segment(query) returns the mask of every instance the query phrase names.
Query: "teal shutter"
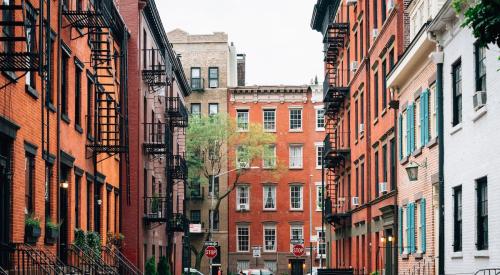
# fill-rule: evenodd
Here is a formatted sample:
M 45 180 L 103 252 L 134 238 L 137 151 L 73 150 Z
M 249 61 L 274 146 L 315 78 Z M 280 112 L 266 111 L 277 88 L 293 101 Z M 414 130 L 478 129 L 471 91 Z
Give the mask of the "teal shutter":
M 399 253 L 402 254 L 404 249 L 403 246 L 403 211 L 403 207 L 400 207 L 399 210 L 399 221 L 398 219 L 399 226 L 398 239 Z
M 429 105 L 429 99 L 430 95 L 429 93 L 429 89 L 426 89 L 424 92 L 424 96 L 423 98 L 425 103 L 424 106 L 424 122 L 425 128 L 423 128 L 424 130 L 424 145 L 425 145 L 429 142 L 430 138 L 430 123 L 429 114 L 430 110 Z
M 410 212 L 410 251 L 411 253 L 415 253 L 415 211 L 414 213 L 415 208 L 415 204 L 413 203 L 411 203 Z
M 410 116 L 411 112 L 410 111 L 410 106 L 412 105 L 409 105 L 406 112 L 406 133 L 407 135 L 406 140 L 407 144 L 406 152 L 406 156 L 409 156 L 411 152 L 411 145 L 410 147 L 411 142 L 411 138 L 410 134 L 411 124 Z
M 415 111 L 414 113 L 415 108 L 415 104 L 413 103 L 411 106 L 411 114 L 410 118 L 411 124 L 411 133 L 410 131 L 411 138 L 411 142 L 410 153 L 412 153 L 415 149 Z
M 398 118 L 398 129 L 399 127 L 398 134 L 399 152 L 399 159 L 402 160 L 403 156 L 403 145 L 402 140 L 403 142 L 402 135 L 402 128 L 403 124 L 402 119 L 402 115 L 400 114 Z
M 408 253 L 411 253 L 411 229 L 410 231 L 411 227 L 411 203 L 409 203 L 406 208 L 406 236 L 407 240 L 405 250 L 407 250 Z
M 422 198 L 421 201 L 421 205 L 420 209 L 421 213 L 420 217 L 421 217 L 422 234 L 421 238 L 422 246 L 421 251 L 422 249 L 422 253 L 425 253 L 426 251 L 426 202 L 425 198 Z
M 426 136 L 425 135 L 426 131 L 425 130 L 425 114 L 424 116 L 425 110 L 425 92 L 421 94 L 420 101 L 420 124 L 421 128 L 420 137 L 420 142 L 419 146 L 422 147 L 424 146 L 426 142 L 425 141 Z

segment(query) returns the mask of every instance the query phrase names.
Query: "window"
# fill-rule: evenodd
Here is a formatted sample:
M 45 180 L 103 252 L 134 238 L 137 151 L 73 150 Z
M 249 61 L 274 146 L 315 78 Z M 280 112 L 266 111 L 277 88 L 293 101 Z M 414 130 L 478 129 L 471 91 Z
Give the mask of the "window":
M 485 47 L 480 47 L 476 42 L 475 47 L 475 75 L 476 87 L 476 91 L 486 91 L 486 51 Z
M 218 88 L 219 86 L 219 68 L 217 67 L 210 67 L 209 70 L 209 88 Z
M 219 211 L 217 210 L 209 210 L 209 218 L 212 223 L 212 226 L 213 230 L 219 230 Z M 212 220 L 213 218 L 213 222 Z
M 318 144 L 315 146 L 316 150 L 316 169 L 320 169 L 322 168 L 323 160 L 323 155 L 324 147 L 321 143 L 321 145 Z
M 263 205 L 264 210 L 276 210 L 276 186 L 264 186 L 263 189 L 263 195 L 264 207 Z
M 485 177 L 477 180 L 477 185 L 476 189 L 477 195 L 477 248 L 479 250 L 488 250 L 488 206 L 487 183 L 487 178 Z
M 289 111 L 289 116 L 290 130 L 294 131 L 298 131 L 302 130 L 302 109 L 296 108 L 291 108 Z
M 81 176 L 77 176 L 76 174 L 75 179 L 75 227 L 77 228 L 81 228 L 80 219 L 81 200 L 80 196 L 81 192 Z M 49 216 L 51 215 L 46 215 Z
M 382 62 L 382 76 L 381 74 L 382 80 L 382 110 L 386 108 L 387 106 L 387 92 L 386 85 L 387 67 L 386 69 L 387 64 L 385 58 Z M 384 2 L 386 1 L 381 1 Z
M 236 200 L 237 202 L 236 209 L 239 210 L 249 210 L 249 187 L 247 186 L 238 186 L 237 189 L 237 196 Z
M 238 252 L 248 252 L 249 250 L 249 244 L 250 236 L 249 227 L 245 225 L 241 225 L 237 226 L 237 248 Z
M 92 105 L 93 99 L 94 83 L 90 75 L 89 76 L 87 71 L 87 116 L 86 120 L 87 124 L 87 137 L 92 137 L 92 123 L 93 125 L 92 118 Z
M 191 114 L 194 115 L 201 115 L 201 104 L 199 103 L 191 103 Z
M 27 5 L 26 14 L 26 33 L 27 47 L 27 51 L 31 53 L 35 53 L 36 49 L 36 11 L 30 6 L 32 5 Z M 32 88 L 36 88 L 36 71 L 26 71 L 26 84 Z
M 52 170 L 52 165 L 48 163 L 46 163 L 45 168 L 45 194 L 44 199 L 45 197 L 45 216 L 49 218 L 51 211 L 51 205 L 50 207 L 51 199 L 51 190 Z
M 26 153 L 25 158 L 25 213 L 28 214 L 32 214 L 34 210 L 34 191 L 35 169 L 35 156 L 29 153 Z
M 199 90 L 203 88 L 202 86 L 201 75 L 201 69 L 198 67 L 195 67 L 191 68 L 191 86 L 193 90 Z
M 374 28 L 378 28 L 378 6 L 377 8 L 378 2 L 380 0 L 373 0 L 373 26 Z M 384 1 L 386 0 L 381 0 Z
M 291 210 L 302 210 L 303 208 L 302 186 L 300 185 L 291 185 L 290 188 L 290 206 Z
M 238 260 L 237 263 L 237 269 L 239 273 L 240 271 L 249 269 L 249 261 L 247 260 Z
M 236 167 L 239 168 L 249 168 L 250 166 L 250 164 L 249 153 L 246 147 L 242 146 L 238 146 L 237 148 L 236 155 Z
M 377 197 L 380 195 L 379 184 L 380 186 L 379 173 L 379 153 L 377 150 L 374 155 L 374 160 L 375 178 L 375 197 Z
M 301 225 L 291 225 L 290 230 L 290 240 L 299 240 L 304 241 L 303 226 Z M 293 247 L 291 244 L 291 252 L 293 248 Z
M 389 70 L 392 70 L 395 64 L 395 53 L 394 48 L 390 48 L 392 49 L 389 52 Z
M 381 8 L 382 24 L 385 22 L 386 18 L 386 0 L 382 0 Z
M 395 190 L 395 186 L 397 186 L 396 166 L 396 153 L 397 155 L 396 148 L 396 144 L 395 139 L 391 139 L 390 142 L 390 151 L 391 149 L 390 156 L 390 167 L 391 171 L 390 172 L 390 191 Z M 385 172 L 384 178 L 388 177 L 387 176 L 386 172 Z M 387 180 L 385 179 L 383 180 L 387 182 Z M 388 170 L 386 169 L 383 170 L 386 171 Z M 388 158 L 383 158 L 386 159 Z
M 437 111 L 435 84 L 432 84 L 429 88 L 429 93 L 428 97 L 429 103 L 429 112 L 431 113 L 430 118 L 430 133 L 429 140 L 433 138 L 437 137 Z
M 276 115 L 275 117 L 276 111 L 273 109 L 265 109 L 263 112 L 263 118 L 264 130 L 267 131 L 275 131 L 276 129 L 276 121 L 275 123 Z
M 277 238 L 276 225 L 264 225 L 264 247 L 263 251 L 266 252 L 275 252 L 276 250 L 276 240 Z
M 237 110 L 237 125 L 238 131 L 248 131 L 249 127 L 249 111 L 247 110 Z
M 462 122 L 462 88 L 461 83 L 462 79 L 461 70 L 461 60 L 459 60 L 453 65 L 452 66 L 452 85 L 453 97 L 453 116 L 452 120 L 453 126 L 454 126 Z
M 209 115 L 214 115 L 218 114 L 219 110 L 219 104 L 217 103 L 209 103 Z
M 264 267 L 270 270 L 271 272 L 276 273 L 277 271 L 277 261 L 271 260 L 264 260 Z
M 322 231 L 321 229 L 317 231 L 318 239 L 318 256 L 324 258 L 326 257 L 326 248 L 325 235 L 324 231 Z
M 75 124 L 79 126 L 81 125 L 81 84 L 82 70 L 80 67 L 76 66 L 75 71 Z
M 69 57 L 65 51 L 63 49 L 61 68 L 62 73 L 61 86 L 61 106 L 62 108 L 61 113 L 63 118 L 66 117 L 66 122 L 68 119 L 68 89 L 69 89 L 68 85 L 68 81 Z
M 413 123 L 414 123 L 413 128 L 414 131 L 413 136 L 414 140 L 414 144 L 419 147 L 423 144 L 422 139 L 421 133 L 423 125 L 425 122 L 421 121 L 421 116 L 420 112 L 422 111 L 421 109 L 422 95 L 421 97 L 416 99 L 414 104 L 413 105 L 414 118 Z
M 453 249 L 455 252 L 460 251 L 462 251 L 462 188 L 463 187 L 459 186 L 454 188 L 453 193 L 454 205 L 453 214 L 454 226 L 453 224 L 454 234 L 454 240 Z
M 303 146 L 301 145 L 290 145 L 289 148 L 289 168 L 294 169 L 299 169 L 303 167 L 302 158 L 303 150 Z
M 92 227 L 91 226 L 92 204 L 91 205 L 92 197 L 92 190 L 93 182 L 89 180 L 87 180 L 87 193 L 86 198 L 87 204 L 86 209 L 87 215 L 87 231 L 91 231 Z
M 358 100 L 356 100 L 355 103 L 355 138 L 357 141 L 359 133 L 359 128 L 358 119 L 359 111 Z
M 364 175 L 365 168 L 364 163 L 365 162 L 361 163 L 360 176 L 360 186 L 361 192 L 360 203 L 363 204 L 365 203 L 365 173 Z
M 379 76 L 378 71 L 375 71 L 374 74 L 374 96 L 373 94 L 374 102 L 374 114 L 375 118 L 378 117 L 379 111 L 379 97 L 378 99 L 379 93 Z M 376 3 L 377 0 L 375 0 Z
M 316 131 L 324 131 L 325 125 L 325 120 L 324 116 L 325 110 L 322 108 L 314 110 L 316 111 Z
M 323 203 L 323 198 L 322 185 L 320 184 L 316 184 L 316 211 L 322 211 Z
M 269 144 L 271 145 L 265 145 L 263 151 L 264 156 L 263 157 L 263 168 L 275 168 L 276 166 L 276 146 L 273 144 Z
M 216 199 L 219 195 L 219 177 L 214 177 L 210 175 L 208 179 L 209 181 L 209 194 L 210 196 L 214 196 Z
M 364 93 L 360 93 L 360 119 L 359 119 L 361 124 L 364 124 Z M 361 132 L 363 132 L 362 130 Z
M 191 210 L 190 213 L 190 220 L 192 224 L 201 224 L 201 211 L 199 210 Z

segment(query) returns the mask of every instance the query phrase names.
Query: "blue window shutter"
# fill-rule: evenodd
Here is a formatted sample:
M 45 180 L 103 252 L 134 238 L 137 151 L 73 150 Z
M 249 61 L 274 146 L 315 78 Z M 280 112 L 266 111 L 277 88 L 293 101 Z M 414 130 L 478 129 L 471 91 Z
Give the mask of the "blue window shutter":
M 421 216 L 422 234 L 421 238 L 422 246 L 422 253 L 425 253 L 426 251 L 426 202 L 425 198 L 422 198 L 421 201 L 421 208 L 420 206 L 421 213 L 420 218 Z
M 413 103 L 411 106 L 411 117 L 410 115 L 411 123 L 411 142 L 410 153 L 412 153 L 415 149 L 415 111 L 414 113 L 415 108 L 415 104 Z
M 402 254 L 404 249 L 403 248 L 403 207 L 400 207 L 399 210 L 399 218 L 398 223 L 399 221 L 399 226 L 398 239 L 399 253 Z
M 420 137 L 420 142 L 419 146 L 423 147 L 425 144 L 425 132 L 426 134 L 425 127 L 425 93 L 426 92 L 422 93 L 420 100 L 420 124 L 421 128 Z
M 411 243 L 411 252 L 414 253 L 415 253 L 415 203 L 412 203 L 411 206 Z
M 399 152 L 399 159 L 402 160 L 403 156 L 403 145 L 402 140 L 403 142 L 402 135 L 402 128 L 403 124 L 402 119 L 402 115 L 400 114 L 398 118 L 398 129 L 399 127 L 398 134 Z
M 429 89 L 427 89 L 424 91 L 424 95 L 423 99 L 425 100 L 424 109 L 424 122 L 425 122 L 424 135 L 425 138 L 424 145 L 428 143 L 430 139 L 430 129 L 429 110 L 430 112 L 429 105 L 429 98 L 430 96 Z
M 406 249 L 408 253 L 411 253 L 411 213 L 411 204 L 408 204 L 406 208 L 406 235 L 407 241 L 405 249 Z
M 412 105 L 409 105 L 406 112 L 406 132 L 407 136 L 406 140 L 407 144 L 406 152 L 406 156 L 409 156 L 411 152 L 411 138 L 410 131 L 411 127 L 410 112 L 410 106 Z

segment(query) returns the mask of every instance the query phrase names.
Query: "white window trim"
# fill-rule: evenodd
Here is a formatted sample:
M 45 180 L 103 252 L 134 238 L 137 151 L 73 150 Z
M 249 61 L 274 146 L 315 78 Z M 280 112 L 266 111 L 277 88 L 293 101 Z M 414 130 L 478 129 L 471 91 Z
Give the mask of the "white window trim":
M 266 132 L 276 132 L 277 125 L 276 124 L 276 116 L 277 112 L 276 111 L 276 107 L 266 107 L 262 108 L 262 122 L 263 130 Z M 264 116 L 265 111 L 274 111 L 274 129 L 265 129 Z
M 304 125 L 303 124 L 304 116 L 303 107 L 301 106 L 291 106 L 290 105 L 288 114 L 289 124 L 289 132 L 302 132 L 303 130 Z M 300 125 L 301 126 L 300 129 L 291 129 L 291 111 L 293 110 L 300 110 L 301 114 Z
M 276 252 L 277 250 L 277 243 L 278 239 L 277 228 L 276 224 L 264 224 L 262 234 L 263 232 L 263 252 Z M 266 238 L 265 230 L 267 229 L 274 229 L 275 234 L 274 237 L 274 243 L 272 251 L 270 248 L 269 251 L 266 247 Z
M 301 144 L 290 144 L 289 147 L 289 169 L 303 169 L 304 151 L 304 146 Z M 291 166 L 291 157 L 292 147 L 294 147 L 301 148 L 300 165 L 298 166 Z
M 319 197 L 322 187 L 322 183 L 320 182 L 316 182 L 315 185 L 316 200 L 315 202 L 316 206 L 316 210 L 317 212 L 321 212 L 322 210 L 321 206 L 319 204 Z
M 250 230 L 250 226 L 246 225 L 237 225 L 236 233 L 236 237 L 237 251 L 240 252 L 248 252 L 250 251 L 251 239 Z M 239 228 L 247 228 L 248 234 L 248 250 L 240 250 L 239 237 Z
M 300 229 L 302 233 L 302 239 L 304 239 L 304 228 L 303 224 L 291 224 L 290 227 L 290 242 L 292 239 L 293 234 L 292 233 L 294 229 Z M 294 245 L 290 244 L 290 252 L 293 252 L 293 246 Z
M 296 184 L 292 184 L 290 185 L 289 186 L 289 201 L 290 205 L 289 206 L 291 211 L 303 211 L 304 203 L 304 199 L 303 195 L 304 191 L 303 185 Z M 300 208 L 296 208 L 292 207 L 292 187 L 300 187 Z
M 249 209 L 250 211 L 250 190 L 249 186 L 244 185 L 240 185 L 236 187 L 236 208 L 239 212 L 241 210 L 240 207 L 240 197 L 241 199 L 240 192 L 240 188 L 245 188 L 247 193 L 247 202 L 245 203 L 247 212 Z
M 247 132 L 249 131 L 250 123 L 250 111 L 249 109 L 239 108 L 241 109 L 236 109 L 236 131 L 239 132 Z M 239 127 L 238 116 L 239 112 L 246 112 L 247 114 L 247 129 L 243 129 Z
M 319 258 L 326 259 L 326 254 L 327 246 L 325 241 L 325 252 L 324 254 L 320 254 L 319 251 L 321 250 L 319 250 L 321 238 L 320 237 L 320 232 L 322 232 L 324 236 L 325 234 L 325 230 L 324 230 L 320 227 L 316 227 L 316 234 L 318 242 L 317 240 L 316 244 L 316 258 L 319 259 Z
M 323 142 L 315 142 L 315 158 L 316 156 L 314 163 L 315 161 L 315 167 L 317 170 L 321 170 L 322 168 L 322 164 L 318 165 L 317 161 L 319 156 L 318 153 L 318 147 L 323 147 L 323 151 L 324 150 L 324 146 Z
M 263 188 L 263 210 L 266 211 L 273 211 L 277 209 L 276 206 L 277 208 L 277 187 L 274 185 L 264 185 Z M 267 208 L 265 207 L 266 203 L 266 196 L 267 194 L 265 189 L 267 188 L 268 187 L 274 188 L 274 208 Z
M 324 110 L 324 105 L 316 105 L 315 107 L 314 105 L 315 113 L 315 130 L 318 131 L 325 131 L 325 127 L 318 127 L 318 111 L 320 110 Z M 324 122 L 323 125 L 327 122 L 326 121 L 324 115 L 323 117 Z
M 269 146 L 273 146 L 274 151 L 273 153 L 274 161 L 274 165 L 272 166 L 266 166 L 265 161 L 266 163 L 265 159 L 265 156 L 263 156 L 262 161 L 262 168 L 267 169 L 272 169 L 276 168 L 276 163 L 277 159 L 276 154 L 276 144 L 269 144 Z M 264 151 L 263 154 L 265 153 Z

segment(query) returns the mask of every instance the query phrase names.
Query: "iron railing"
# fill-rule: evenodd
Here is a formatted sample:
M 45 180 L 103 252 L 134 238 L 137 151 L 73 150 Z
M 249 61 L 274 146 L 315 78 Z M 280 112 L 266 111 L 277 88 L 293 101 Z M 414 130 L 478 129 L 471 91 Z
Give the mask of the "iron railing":
M 154 196 L 152 197 L 144 197 L 144 220 L 151 222 L 167 222 L 167 215 L 168 197 L 162 197 Z
M 173 179 L 184 180 L 187 178 L 188 170 L 187 164 L 185 159 L 183 155 L 169 155 L 168 158 L 168 175 Z
M 187 218 L 186 217 L 183 213 L 172 213 L 174 214 L 170 217 L 168 225 L 169 225 L 169 229 L 176 232 L 182 232 L 184 231 L 184 227 L 187 226 L 188 222 Z
M 121 275 L 142 275 L 142 272 L 140 271 L 122 254 L 120 252 L 116 247 L 111 246 L 105 246 L 101 247 L 103 262 L 112 267 Z
M 474 275 L 500 275 L 500 268 L 491 268 L 487 269 L 481 269 L 475 272 Z
M 151 154 L 166 154 L 169 149 L 169 144 L 172 143 L 173 136 L 168 124 L 159 122 L 157 123 L 143 123 L 144 129 L 144 141 L 143 146 L 146 153 Z
M 151 92 L 157 91 L 165 86 L 170 83 L 170 79 L 172 75 L 172 64 L 165 59 L 165 51 L 158 49 L 142 49 L 143 59 L 143 63 L 142 76 L 143 80 L 148 86 Z
M 53 275 L 60 274 L 60 271 L 53 266 L 37 249 L 25 244 L 12 244 L 10 245 L 0 244 L 0 257 L 3 259 L 1 268 L 9 275 L 26 274 L 32 274 L 36 275 L 40 274 L 47 275 Z

